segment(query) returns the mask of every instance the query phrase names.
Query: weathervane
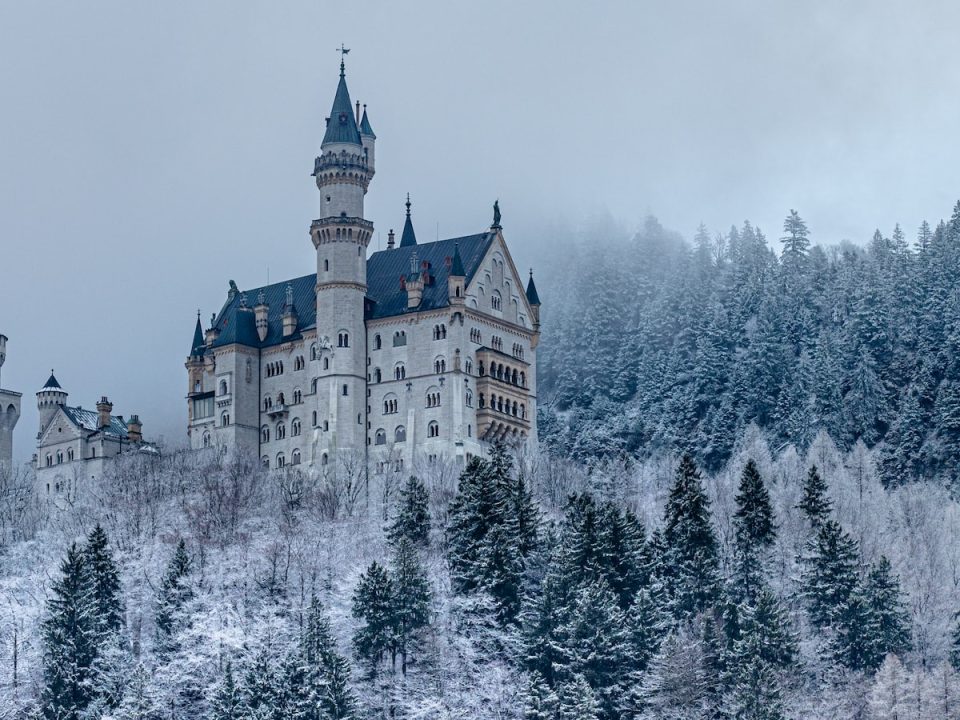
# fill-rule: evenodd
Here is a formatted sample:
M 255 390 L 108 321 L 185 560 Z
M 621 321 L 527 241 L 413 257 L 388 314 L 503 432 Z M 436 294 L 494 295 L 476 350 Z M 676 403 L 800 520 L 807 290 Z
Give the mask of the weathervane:
M 343 43 L 342 43 L 340 48 L 335 49 L 337 52 L 341 53 L 342 57 L 342 59 L 346 57 L 344 56 L 349 53 L 351 49 L 345 48 L 345 47 Z

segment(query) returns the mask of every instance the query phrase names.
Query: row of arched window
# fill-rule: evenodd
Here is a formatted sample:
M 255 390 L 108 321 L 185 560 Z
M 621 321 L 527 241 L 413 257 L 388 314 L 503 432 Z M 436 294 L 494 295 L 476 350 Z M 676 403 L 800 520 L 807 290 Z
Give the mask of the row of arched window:
M 481 331 L 477 328 L 472 328 L 470 332 L 470 341 L 479 344 L 481 343 Z
M 306 362 L 303 356 L 297 356 L 294 360 L 294 370 L 296 371 L 304 369 L 306 365 Z
M 398 425 L 394 431 L 394 442 L 405 442 L 406 438 L 406 431 L 404 425 Z M 384 429 L 381 428 L 376 430 L 374 443 L 377 445 L 385 445 L 387 436 Z
M 393 414 L 398 412 L 398 400 L 395 398 L 386 398 L 383 403 L 383 414 Z
M 503 343 L 502 338 L 496 336 L 492 336 L 491 341 L 491 347 L 495 350 L 502 352 L 503 348 Z
M 275 468 L 284 468 L 287 464 L 285 454 L 281 452 L 276 455 L 275 464 Z M 301 453 L 300 449 L 294 449 L 291 454 L 291 465 L 299 465 L 301 462 Z M 270 461 L 269 457 L 265 455 L 261 460 L 262 464 L 265 469 L 269 469 L 270 465 Z M 323 458 L 327 458 L 325 454 Z
M 346 332 L 339 332 L 338 335 L 338 340 L 337 347 L 349 347 L 349 334 Z
M 525 371 L 514 369 L 501 363 L 491 362 L 489 369 L 489 377 L 520 387 L 527 387 Z M 480 377 L 485 375 L 485 368 L 483 362 L 480 362 L 478 367 Z
M 512 355 L 519 359 L 523 359 L 524 355 L 524 349 L 521 343 L 514 343 L 512 350 Z
M 434 373 L 439 374 L 446 372 L 446 366 L 444 358 L 436 358 L 434 366 Z
M 428 392 L 426 396 L 426 407 L 429 408 L 435 407 L 439 407 L 441 403 L 440 398 L 440 394 L 437 390 L 432 392 Z
M 72 462 L 75 458 L 74 452 L 73 448 L 68 448 L 65 455 L 64 450 L 58 450 L 55 456 L 56 464 L 63 464 L 66 458 L 66 462 Z M 54 463 L 54 456 L 49 453 L 45 457 L 45 467 L 52 467 Z M 95 449 L 94 449 L 91 457 L 95 457 Z
M 445 324 L 435 325 L 433 331 L 433 340 L 438 340 L 445 339 L 447 334 Z
M 265 377 L 269 378 L 283 374 L 283 361 L 277 361 L 269 363 L 265 366 Z
M 508 398 L 491 393 L 489 409 L 522 419 L 526 419 L 525 410 L 525 405 L 516 401 L 512 401 Z M 479 405 L 481 409 L 486 407 L 484 393 L 479 394 Z
M 285 438 L 287 433 L 287 428 L 285 423 L 281 421 L 276 424 L 274 428 L 274 436 L 277 441 Z M 302 424 L 300 418 L 293 418 L 290 423 L 290 427 L 291 435 L 295 437 L 301 435 L 302 431 Z M 270 442 L 271 436 L 271 428 L 267 425 L 263 425 L 260 430 L 261 434 L 261 442 L 265 443 Z M 313 417 L 314 426 L 316 426 L 316 413 L 314 410 Z

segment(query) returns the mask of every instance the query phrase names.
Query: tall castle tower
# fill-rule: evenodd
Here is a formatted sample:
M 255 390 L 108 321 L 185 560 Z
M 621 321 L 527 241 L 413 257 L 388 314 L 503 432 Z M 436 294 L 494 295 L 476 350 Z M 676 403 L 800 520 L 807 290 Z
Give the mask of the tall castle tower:
M 0 384 L 0 466 L 11 467 L 13 460 L 13 441 L 12 436 L 14 428 L 20 416 L 21 398 L 21 393 L 3 389 Z M 0 369 L 2 369 L 6 356 L 6 346 L 8 338 L 0 333 Z
M 59 407 L 66 404 L 68 393 L 64 390 L 56 379 L 52 369 L 51 374 L 44 386 L 41 390 L 37 392 L 37 403 L 39 414 L 39 423 L 38 438 L 49 424 Z
M 367 247 L 373 233 L 373 223 L 364 218 L 364 197 L 374 173 L 374 135 L 365 108 L 361 119 L 358 105 L 353 109 L 345 78 L 345 66 L 341 61 L 339 83 L 313 174 L 320 194 L 320 218 L 312 222 L 310 234 L 317 253 L 317 279 L 316 292 L 318 353 L 316 375 L 320 378 L 317 389 L 317 412 L 327 430 L 321 439 L 321 447 L 332 453 L 341 450 L 361 450 L 366 446 L 366 337 L 364 314 L 367 285 Z

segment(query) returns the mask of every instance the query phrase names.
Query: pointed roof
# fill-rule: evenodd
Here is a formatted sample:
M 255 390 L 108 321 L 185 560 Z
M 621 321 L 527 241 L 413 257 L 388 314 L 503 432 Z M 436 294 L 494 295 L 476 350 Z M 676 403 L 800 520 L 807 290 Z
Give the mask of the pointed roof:
M 51 374 L 43 387 L 40 392 L 51 390 L 62 390 L 61 386 L 55 377 L 53 370 L 51 368 Z
M 363 115 L 360 124 L 360 131 L 361 135 L 369 136 L 376 139 L 376 136 L 368 119 L 368 113 L 367 115 L 366 105 L 364 105 Z
M 539 305 L 541 304 L 533 278 L 532 270 L 531 268 L 528 284 L 526 290 L 527 299 L 531 306 Z
M 331 143 L 338 143 L 361 144 L 360 136 L 345 79 L 345 67 L 342 61 L 340 77 L 335 97 L 321 146 Z
M 199 312 L 198 313 L 191 349 L 190 356 L 201 356 L 204 354 L 205 346 L 205 342 Z
M 458 242 L 455 246 L 455 251 L 450 270 L 450 276 L 457 277 L 465 277 L 466 275 L 461 257 L 459 251 L 459 245 Z
M 408 192 L 406 204 L 406 218 L 399 246 L 400 248 L 418 245 L 412 223 L 410 212 L 411 204 Z

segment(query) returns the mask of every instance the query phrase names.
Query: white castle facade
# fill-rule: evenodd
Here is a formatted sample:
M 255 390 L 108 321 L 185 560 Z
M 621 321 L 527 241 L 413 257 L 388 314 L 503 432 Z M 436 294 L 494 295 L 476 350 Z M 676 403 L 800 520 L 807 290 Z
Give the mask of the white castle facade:
M 21 413 L 21 393 L 3 389 L 0 383 L 0 472 L 13 466 L 13 432 Z M 8 338 L 0 333 L 0 371 L 5 361 Z
M 495 440 L 519 444 L 536 444 L 536 364 L 540 303 L 531 273 L 526 289 L 505 243 L 496 204 L 491 228 L 476 234 L 418 245 L 407 199 L 407 214 L 399 245 L 391 229 L 386 250 L 367 254 L 374 227 L 364 216 L 364 198 L 375 171 L 375 137 L 366 110 L 352 107 L 342 62 L 339 83 L 313 174 L 320 194 L 321 215 L 308 230 L 316 251 L 317 273 L 243 292 L 231 281 L 226 303 L 205 331 L 198 318 L 186 367 L 188 376 L 188 432 L 192 448 L 242 449 L 257 453 L 265 467 L 275 468 L 293 465 L 322 466 L 344 457 L 362 458 L 373 469 L 408 467 L 417 457 L 467 460 Z

